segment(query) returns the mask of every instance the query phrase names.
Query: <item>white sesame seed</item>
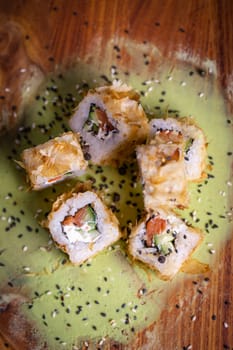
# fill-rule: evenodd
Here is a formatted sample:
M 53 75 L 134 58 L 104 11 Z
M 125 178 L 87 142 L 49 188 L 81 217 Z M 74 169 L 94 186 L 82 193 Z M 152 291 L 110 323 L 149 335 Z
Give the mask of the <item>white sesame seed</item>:
M 29 272 L 30 271 L 30 267 L 26 266 L 24 266 L 23 269 L 24 271 Z
M 26 68 L 21 68 L 20 71 L 20 73 L 25 73 L 27 71 Z
M 156 79 L 155 80 L 154 82 L 158 84 L 160 84 L 160 80 Z
M 227 181 L 227 185 L 230 186 L 232 186 L 232 182 L 231 181 Z
M 227 322 L 225 322 L 223 323 L 224 327 L 224 328 L 228 328 L 229 326 Z
M 28 246 L 24 245 L 22 248 L 23 252 L 26 252 L 28 250 Z
M 208 243 L 207 244 L 208 247 L 212 247 L 213 245 L 214 244 L 210 242 Z
M 99 344 L 97 345 L 102 346 L 103 345 L 106 340 L 107 339 L 103 337 L 99 342 Z
M 51 295 L 53 293 L 51 291 L 47 291 L 46 293 L 47 295 Z
M 8 89 L 6 86 L 5 91 L 6 92 L 10 92 L 11 91 L 9 87 Z
M 180 85 L 182 86 L 186 86 L 187 83 L 185 81 L 181 81 Z
M 21 185 L 19 187 L 18 185 L 18 190 L 21 191 L 25 188 Z
M 113 319 L 110 320 L 110 325 L 113 327 L 117 326 L 116 325 L 116 321 Z
M 216 250 L 214 249 L 209 249 L 209 253 L 211 254 L 215 254 Z
M 40 250 L 44 252 L 46 252 L 48 250 L 44 247 L 42 246 L 38 248 L 40 249 Z
M 199 92 L 198 95 L 200 98 L 204 97 L 204 93 L 203 92 Z
M 173 77 L 172 76 L 168 76 L 167 79 L 169 81 L 173 80 Z
M 226 196 L 226 192 L 222 190 L 218 192 L 220 193 L 219 194 L 224 197 Z
M 58 312 L 57 310 L 54 310 L 51 315 L 52 315 L 53 319 L 54 318 L 57 316 Z
M 192 315 L 191 317 L 191 321 L 196 321 L 196 317 L 197 319 L 196 315 Z
M 154 90 L 154 88 L 155 87 L 151 86 L 148 88 L 148 92 L 150 92 Z
M 1 220 L 4 221 L 6 220 L 6 217 L 5 216 L 1 216 Z

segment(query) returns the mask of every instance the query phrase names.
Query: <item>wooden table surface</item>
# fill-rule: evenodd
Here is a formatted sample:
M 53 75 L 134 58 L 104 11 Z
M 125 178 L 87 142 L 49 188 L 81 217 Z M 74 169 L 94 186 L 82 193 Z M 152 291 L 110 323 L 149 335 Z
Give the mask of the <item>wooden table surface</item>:
M 20 85 L 25 77 L 15 79 L 15 73 L 19 67 L 30 65 L 35 66 L 43 75 L 53 71 L 57 65 L 67 65 L 77 57 L 86 62 L 102 62 L 106 44 L 112 38 L 118 39 L 128 37 L 138 43 L 149 42 L 156 47 L 164 58 L 177 62 L 174 54 L 177 50 L 186 52 L 186 60 L 199 65 L 206 58 L 216 63 L 219 82 L 225 95 L 229 112 L 233 107 L 233 88 L 229 77 L 233 78 L 233 0 L 223 0 L 113 0 L 30 0 L 0 0 L 0 89 L 1 93 L 0 108 L 8 111 L 12 124 L 14 120 L 13 112 L 20 104 Z M 225 244 L 219 256 L 219 268 L 209 272 L 208 277 L 210 281 L 207 289 L 203 280 L 197 281 L 196 287 L 185 282 L 180 286 L 179 295 L 174 295 L 171 305 L 177 305 L 180 298 L 184 301 L 182 317 L 177 307 L 170 310 L 168 319 L 166 313 L 162 314 L 158 323 L 138 335 L 130 348 L 135 349 L 182 349 L 205 350 L 233 349 L 233 266 L 231 257 L 233 256 L 233 238 Z M 185 311 L 185 305 L 191 304 L 198 322 L 190 322 L 190 313 Z M 114 48 L 107 58 L 110 62 L 115 56 Z M 11 94 L 5 94 L 6 85 L 12 89 Z M 96 39 L 95 55 L 93 58 L 93 43 Z M 193 297 L 198 288 L 200 292 L 198 297 Z M 0 348 L 5 349 L 3 339 Z M 0 116 L 0 122 L 4 123 L 4 118 Z M 185 298 L 187 291 L 190 299 Z

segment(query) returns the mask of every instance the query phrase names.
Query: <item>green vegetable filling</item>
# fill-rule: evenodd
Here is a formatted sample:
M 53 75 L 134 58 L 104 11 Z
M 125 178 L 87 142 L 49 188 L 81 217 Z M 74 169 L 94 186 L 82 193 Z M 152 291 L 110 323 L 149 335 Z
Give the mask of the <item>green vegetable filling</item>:
M 172 252 L 174 251 L 175 247 L 174 245 L 175 237 L 172 233 L 168 232 L 164 232 L 166 233 L 159 234 L 155 234 L 153 237 L 153 244 L 157 250 L 157 251 L 159 254 L 168 255 Z
M 96 110 L 99 109 L 99 110 L 101 109 L 94 104 L 91 104 L 87 120 L 84 125 L 84 128 L 87 132 L 91 132 L 93 135 L 97 135 L 100 127 L 98 118 L 96 114 Z
M 186 142 L 184 148 L 184 152 L 187 153 L 190 149 L 193 144 L 194 140 L 193 138 L 189 138 Z

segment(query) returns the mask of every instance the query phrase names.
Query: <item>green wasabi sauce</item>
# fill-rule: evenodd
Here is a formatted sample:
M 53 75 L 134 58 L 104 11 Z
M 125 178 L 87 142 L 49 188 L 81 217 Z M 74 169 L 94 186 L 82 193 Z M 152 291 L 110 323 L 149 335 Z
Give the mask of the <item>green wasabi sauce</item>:
M 186 275 L 180 272 L 171 282 L 161 281 L 156 274 L 141 264 L 135 263 L 128 257 L 126 240 L 120 241 L 81 266 L 71 266 L 67 256 L 55 246 L 48 233 L 40 224 L 47 216 L 53 202 L 59 194 L 70 190 L 76 183 L 77 179 L 64 182 L 38 192 L 27 191 L 29 187 L 25 179 L 25 173 L 13 160 L 19 160 L 22 150 L 36 145 L 69 130 L 68 121 L 72 111 L 89 88 L 104 85 L 104 81 L 90 66 L 81 64 L 61 74 L 56 73 L 47 79 L 31 102 L 25 109 L 24 123 L 19 127 L 18 132 L 1 140 L 0 151 L 1 202 L 0 229 L 1 234 L 0 273 L 1 288 L 11 284 L 27 295 L 28 299 L 22 306 L 23 313 L 31 320 L 35 321 L 39 331 L 49 344 L 49 348 L 69 349 L 83 341 L 111 338 L 122 343 L 128 343 L 137 331 L 141 330 L 156 320 L 165 306 L 166 297 Z M 228 237 L 232 229 L 230 206 L 231 191 L 230 172 L 230 165 L 232 161 L 232 130 L 228 123 L 223 100 L 212 76 L 204 77 L 197 74 L 190 74 L 190 67 L 184 66 L 175 69 L 168 75 L 169 68 L 151 78 L 148 73 L 132 76 L 126 76 L 120 71 L 117 76 L 130 85 L 142 94 L 141 102 L 149 117 L 162 117 L 166 115 L 177 118 L 184 116 L 192 117 L 205 133 L 208 145 L 208 161 L 207 178 L 199 183 L 190 185 L 191 200 L 189 208 L 179 213 L 190 223 L 203 231 L 204 241 L 194 254 L 195 258 L 214 267 L 213 255 L 209 253 L 209 247 L 218 250 Z M 138 169 L 133 159 L 118 169 L 90 165 L 86 175 L 78 180 L 93 180 L 93 186 L 99 190 L 107 205 L 112 208 L 119 220 L 126 237 L 131 228 L 140 217 L 143 211 L 142 189 L 138 179 Z

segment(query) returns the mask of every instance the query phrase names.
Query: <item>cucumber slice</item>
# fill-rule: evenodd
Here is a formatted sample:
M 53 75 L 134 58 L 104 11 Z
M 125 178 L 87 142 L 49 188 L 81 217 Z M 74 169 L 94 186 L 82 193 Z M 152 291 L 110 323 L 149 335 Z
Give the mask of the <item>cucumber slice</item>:
M 95 104 L 91 104 L 87 120 L 86 121 L 83 128 L 87 131 L 90 132 L 91 132 L 96 135 L 97 133 L 98 135 L 99 127 L 99 122 L 95 111 L 97 108 Z
M 83 218 L 83 222 L 88 222 L 86 223 L 92 222 L 96 224 L 96 214 L 94 210 L 91 206 L 92 205 L 88 205 L 86 208 L 86 212 Z
M 153 243 L 154 245 L 157 249 L 159 253 L 166 255 L 170 254 L 173 250 L 174 252 L 174 243 L 175 237 L 170 233 L 164 233 L 162 234 L 158 234 L 154 235 L 153 239 Z
M 186 142 L 184 148 L 184 152 L 187 153 L 190 149 L 194 141 L 194 139 L 193 138 L 189 138 Z

